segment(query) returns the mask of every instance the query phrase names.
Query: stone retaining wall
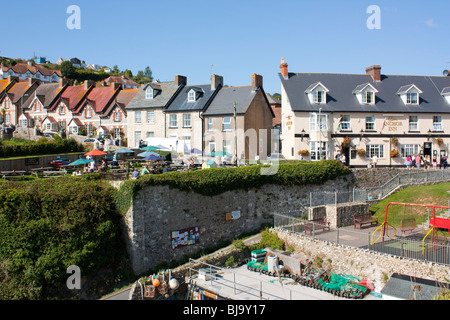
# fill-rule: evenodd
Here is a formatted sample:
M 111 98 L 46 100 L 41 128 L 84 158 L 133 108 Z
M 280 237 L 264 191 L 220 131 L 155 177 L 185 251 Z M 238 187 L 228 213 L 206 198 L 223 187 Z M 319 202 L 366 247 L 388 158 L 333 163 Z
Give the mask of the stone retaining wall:
M 405 274 L 415 277 L 438 281 L 447 282 L 450 277 L 450 267 L 433 263 L 404 258 L 359 248 L 350 247 L 316 239 L 299 234 L 284 230 L 281 228 L 275 228 L 271 230 L 277 233 L 280 238 L 288 244 L 294 246 L 298 251 L 303 252 L 313 258 L 320 257 L 323 261 L 323 267 L 331 266 L 332 273 L 347 274 L 363 279 L 371 280 L 375 285 L 375 290 L 379 292 L 382 288 L 389 277 L 394 273 Z

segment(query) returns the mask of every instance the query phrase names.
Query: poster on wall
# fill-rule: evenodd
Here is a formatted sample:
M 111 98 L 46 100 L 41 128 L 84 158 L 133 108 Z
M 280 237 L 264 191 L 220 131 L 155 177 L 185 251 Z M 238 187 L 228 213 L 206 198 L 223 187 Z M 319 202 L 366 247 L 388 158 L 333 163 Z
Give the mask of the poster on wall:
M 199 236 L 200 232 L 198 227 L 193 227 L 191 228 L 184 229 L 173 231 L 171 233 L 171 239 L 172 247 L 173 249 L 186 246 L 194 245 L 199 243 Z

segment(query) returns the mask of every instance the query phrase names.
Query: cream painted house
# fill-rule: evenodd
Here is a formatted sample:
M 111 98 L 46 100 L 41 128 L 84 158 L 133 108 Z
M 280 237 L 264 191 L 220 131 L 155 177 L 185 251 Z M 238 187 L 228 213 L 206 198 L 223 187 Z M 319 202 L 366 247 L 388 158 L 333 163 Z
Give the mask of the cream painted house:
M 446 130 L 450 124 L 450 76 L 409 76 L 381 74 L 381 67 L 376 65 L 367 68 L 365 74 L 335 74 L 289 73 L 287 64 L 282 60 L 280 77 L 282 100 L 282 154 L 289 159 L 299 159 L 301 153 L 304 159 L 315 161 L 322 159 L 332 159 L 341 154 L 345 155 L 347 165 L 358 167 L 366 166 L 376 154 L 378 166 L 404 166 L 408 155 L 422 154 L 431 158 L 436 158 L 438 163 L 441 157 L 448 155 L 448 145 L 450 141 L 450 133 Z

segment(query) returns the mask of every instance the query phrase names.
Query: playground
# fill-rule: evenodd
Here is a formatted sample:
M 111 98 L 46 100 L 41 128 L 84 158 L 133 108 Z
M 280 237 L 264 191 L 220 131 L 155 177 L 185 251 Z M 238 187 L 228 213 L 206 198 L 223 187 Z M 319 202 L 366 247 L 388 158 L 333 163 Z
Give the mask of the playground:
M 354 225 L 328 230 L 317 228 L 313 235 L 317 239 L 333 242 L 344 245 L 371 250 L 401 257 L 434 262 L 447 265 L 450 265 L 450 245 L 449 241 L 450 219 L 446 217 L 447 210 L 450 210 L 450 206 L 426 204 L 402 203 L 391 202 L 386 206 L 384 217 L 378 217 L 376 224 L 365 226 L 358 228 Z M 394 219 L 389 215 L 393 208 L 396 208 L 396 213 Z M 301 228 L 297 226 L 296 230 L 301 232 Z

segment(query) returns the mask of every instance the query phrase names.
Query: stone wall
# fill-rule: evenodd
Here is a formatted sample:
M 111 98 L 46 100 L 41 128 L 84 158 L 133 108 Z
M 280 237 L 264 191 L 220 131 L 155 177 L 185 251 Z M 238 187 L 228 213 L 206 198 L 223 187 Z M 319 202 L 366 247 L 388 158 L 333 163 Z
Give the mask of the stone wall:
M 259 189 L 229 191 L 213 197 L 205 196 L 192 192 L 186 192 L 164 186 L 148 186 L 138 192 L 133 200 L 132 204 L 125 217 L 125 237 L 134 272 L 139 274 L 165 263 L 179 261 L 220 245 L 229 242 L 245 233 L 259 231 L 262 224 L 273 224 L 273 213 L 296 212 L 308 205 L 309 201 L 309 192 L 323 190 L 333 191 L 340 188 L 351 188 L 353 182 L 347 177 L 341 177 L 333 181 L 329 181 L 322 185 L 286 186 L 266 185 Z M 171 236 L 174 231 L 197 227 L 199 235 L 198 240 L 195 244 L 176 248 L 172 248 Z M 227 215 L 233 211 L 240 211 L 240 218 L 227 221 Z
M 303 252 L 313 258 L 320 257 L 324 260 L 324 268 L 330 266 L 333 273 L 353 275 L 361 279 L 367 279 L 372 281 L 375 285 L 375 289 L 378 293 L 384 286 L 386 281 L 393 273 L 405 274 L 415 277 L 438 281 L 447 282 L 450 277 L 450 267 L 428 262 L 398 257 L 390 255 L 359 248 L 345 246 L 304 236 L 300 234 L 294 233 L 277 228 L 272 231 L 277 233 L 280 238 L 290 245 L 294 246 L 298 251 Z

